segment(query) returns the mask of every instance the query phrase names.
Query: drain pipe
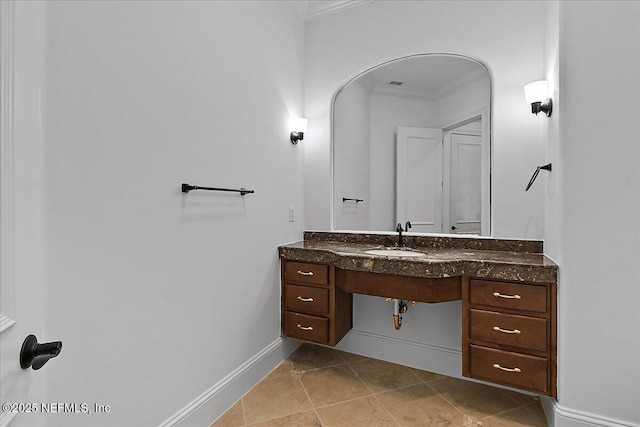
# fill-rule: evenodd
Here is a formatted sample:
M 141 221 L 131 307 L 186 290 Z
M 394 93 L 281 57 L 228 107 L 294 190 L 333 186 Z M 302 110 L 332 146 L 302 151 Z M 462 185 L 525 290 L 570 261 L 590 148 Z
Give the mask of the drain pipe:
M 396 330 L 400 330 L 402 323 L 402 314 L 406 312 L 408 308 L 409 301 L 405 301 L 400 299 L 391 298 L 386 298 L 386 302 L 393 302 L 394 306 L 393 312 L 394 326 Z M 416 305 L 416 301 L 411 301 L 411 303 L 414 307 Z
M 400 329 L 402 321 L 402 318 L 400 308 L 400 300 L 397 299 L 393 299 L 394 307 L 393 313 L 394 325 L 395 329 L 398 330 Z

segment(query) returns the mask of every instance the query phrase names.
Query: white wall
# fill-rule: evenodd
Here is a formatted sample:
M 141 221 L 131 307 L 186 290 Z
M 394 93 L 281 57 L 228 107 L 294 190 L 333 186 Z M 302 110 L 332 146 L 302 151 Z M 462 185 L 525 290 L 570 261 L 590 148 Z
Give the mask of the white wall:
M 369 3 L 308 22 L 307 41 L 305 97 L 306 113 L 310 122 L 305 154 L 305 229 L 331 229 L 331 173 L 330 108 L 332 96 L 346 81 L 363 71 L 382 62 L 412 54 L 446 52 L 463 54 L 479 60 L 488 66 L 493 80 L 493 192 L 493 236 L 501 237 L 542 238 L 541 191 L 537 188 L 525 193 L 524 188 L 536 166 L 542 161 L 544 149 L 542 142 L 543 121 L 532 117 L 523 97 L 523 85 L 543 76 L 543 50 L 544 2 L 462 2 L 454 1 L 440 2 L 380 1 Z
M 47 419 L 50 425 L 158 425 L 280 337 L 280 286 L 276 245 L 302 238 L 302 146 L 289 143 L 288 116 L 304 116 L 302 76 L 303 22 L 287 2 L 57 2 L 48 3 L 46 130 L 46 333 L 63 341 L 64 350 L 49 370 L 48 402 L 93 402 L 111 405 L 111 413 L 86 416 L 59 413 Z M 244 195 L 207 192 L 180 193 L 180 183 L 254 189 L 256 194 Z M 289 206 L 296 208 L 297 222 L 287 222 Z
M 371 134 L 369 93 L 361 83 L 354 81 L 343 89 L 336 99 L 336 110 L 340 113 L 336 114 L 335 131 L 337 148 L 334 157 L 337 172 L 335 178 L 339 190 L 334 193 L 334 207 L 335 223 L 340 225 L 340 229 L 355 230 L 370 230 L 371 203 L 370 190 L 370 168 L 369 164 L 370 152 L 369 142 Z M 364 202 L 343 201 L 343 197 L 362 199 Z
M 433 127 L 437 125 L 438 118 L 434 117 L 437 112 L 431 103 L 423 99 L 380 94 L 373 92 L 370 97 L 371 109 L 370 167 L 371 179 L 371 205 L 372 205 L 370 230 L 394 231 L 396 227 L 396 207 L 395 203 L 396 183 L 396 136 L 398 126 Z
M 640 276 L 640 146 L 640 2 L 568 1 L 549 5 L 546 51 L 546 73 L 554 89 L 554 112 L 547 129 L 547 157 L 553 164 L 553 171 L 545 192 L 545 249 L 560 262 L 559 281 L 558 403 L 555 420 L 555 426 L 573 426 L 586 422 L 590 425 L 640 425 Z
M 450 126 L 468 118 L 468 116 L 478 113 L 482 110 L 490 107 L 491 92 L 490 91 L 491 83 L 488 76 L 478 78 L 459 88 L 438 101 L 438 111 L 440 111 L 440 127 Z

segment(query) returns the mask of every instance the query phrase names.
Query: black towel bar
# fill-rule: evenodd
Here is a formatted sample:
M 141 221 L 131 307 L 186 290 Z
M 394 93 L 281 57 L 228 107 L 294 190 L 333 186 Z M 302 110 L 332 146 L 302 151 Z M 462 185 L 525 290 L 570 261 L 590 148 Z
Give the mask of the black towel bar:
M 183 193 L 187 193 L 193 190 L 203 190 L 216 191 L 235 192 L 239 192 L 243 196 L 246 194 L 254 193 L 254 190 L 248 190 L 244 188 L 236 189 L 219 188 L 195 186 L 184 183 L 181 184 L 181 190 Z

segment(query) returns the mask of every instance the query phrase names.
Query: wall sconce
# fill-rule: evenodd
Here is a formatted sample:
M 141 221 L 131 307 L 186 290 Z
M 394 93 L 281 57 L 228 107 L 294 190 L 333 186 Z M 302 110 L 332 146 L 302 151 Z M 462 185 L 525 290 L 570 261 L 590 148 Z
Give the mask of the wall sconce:
M 552 111 L 552 99 L 547 96 L 548 92 L 548 86 L 547 81 L 541 80 L 532 82 L 524 86 L 525 98 L 527 103 L 531 104 L 532 113 L 537 115 L 540 112 L 544 112 L 548 118 Z
M 308 124 L 308 120 L 304 118 L 292 118 L 290 124 L 291 131 L 290 138 L 291 142 L 295 145 L 300 141 L 303 140 L 304 134 L 306 132 Z

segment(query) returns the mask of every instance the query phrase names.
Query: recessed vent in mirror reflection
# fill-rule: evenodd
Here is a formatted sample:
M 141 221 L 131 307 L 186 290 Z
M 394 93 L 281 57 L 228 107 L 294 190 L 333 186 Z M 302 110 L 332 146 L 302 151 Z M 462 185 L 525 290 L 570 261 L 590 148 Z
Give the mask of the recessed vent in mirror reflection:
M 394 231 L 398 223 L 404 224 L 409 220 L 413 226 L 411 232 L 490 235 L 490 145 L 491 79 L 485 66 L 474 60 L 458 55 L 417 55 L 388 62 L 360 74 L 338 91 L 333 104 L 334 230 Z M 345 196 L 363 199 L 365 203 L 344 203 Z

